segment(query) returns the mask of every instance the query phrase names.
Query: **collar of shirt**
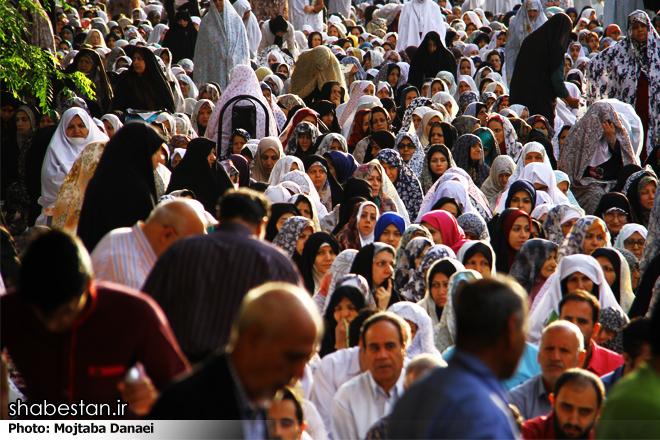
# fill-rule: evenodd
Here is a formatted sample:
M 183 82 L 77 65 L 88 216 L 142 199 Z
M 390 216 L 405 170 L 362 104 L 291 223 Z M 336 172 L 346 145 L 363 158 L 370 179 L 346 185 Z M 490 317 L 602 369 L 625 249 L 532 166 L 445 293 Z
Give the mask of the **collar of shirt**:
M 393 398 L 397 399 L 404 394 L 404 384 L 405 370 L 402 368 L 398 379 L 395 385 L 390 389 L 389 394 L 376 382 L 372 375 L 370 371 L 368 371 L 365 373 L 368 379 L 369 384 L 375 396 L 379 396 L 383 397 L 388 400 Z
M 462 350 L 455 350 L 454 354 L 450 361 L 450 364 L 457 364 L 479 377 L 494 391 L 498 394 L 502 401 L 506 402 L 505 392 L 500 383 L 499 379 L 493 374 L 492 370 L 476 357 Z
M 137 244 L 143 252 L 149 266 L 153 267 L 157 259 L 157 257 L 151 245 L 144 234 L 142 230 L 142 226 L 145 222 L 139 221 L 132 227 L 135 239 Z
M 593 372 L 599 376 L 606 374 L 612 371 L 621 364 L 623 364 L 623 358 L 618 359 L 616 353 L 611 352 L 605 348 L 600 346 L 591 339 L 591 344 L 592 354 L 589 363 L 585 369 L 589 371 Z
M 262 406 L 252 402 L 249 397 L 231 361 L 229 354 L 227 354 L 226 358 L 229 370 L 237 392 L 237 395 L 242 413 L 249 415 L 249 419 L 254 419 L 259 412 L 263 410 Z

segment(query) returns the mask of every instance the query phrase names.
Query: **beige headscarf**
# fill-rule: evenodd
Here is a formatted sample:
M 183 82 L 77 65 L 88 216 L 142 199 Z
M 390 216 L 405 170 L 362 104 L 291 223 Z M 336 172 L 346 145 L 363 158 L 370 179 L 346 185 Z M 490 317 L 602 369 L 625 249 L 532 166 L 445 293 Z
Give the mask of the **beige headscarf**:
M 298 96 L 304 99 L 316 90 L 320 90 L 325 83 L 330 81 L 338 82 L 342 88 L 346 89 L 344 78 L 339 63 L 329 48 L 325 46 L 318 46 L 312 50 L 304 52 L 299 56 L 298 61 L 291 77 L 290 87 L 289 92 Z
M 273 135 L 260 140 L 254 159 L 254 169 L 252 175 L 252 177 L 255 181 L 268 183 L 270 175 L 265 172 L 262 168 L 260 158 L 263 153 L 270 149 L 275 150 L 278 154 L 278 160 L 284 156 L 284 153 L 282 145 L 279 139 Z

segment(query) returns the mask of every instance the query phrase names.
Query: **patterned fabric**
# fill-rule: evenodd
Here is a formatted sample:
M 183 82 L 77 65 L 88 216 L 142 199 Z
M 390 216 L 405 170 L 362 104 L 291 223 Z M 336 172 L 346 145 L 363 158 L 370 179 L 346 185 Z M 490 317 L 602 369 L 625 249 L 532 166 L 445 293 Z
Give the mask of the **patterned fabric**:
M 490 241 L 490 237 L 486 222 L 484 220 L 481 216 L 475 212 L 463 214 L 457 218 L 457 222 L 460 227 L 466 232 L 470 232 L 475 235 L 477 240 L 481 240 Z
M 500 195 L 504 192 L 505 188 L 499 184 L 499 175 L 505 173 L 512 174 L 515 169 L 515 163 L 511 157 L 507 155 L 503 155 L 496 157 L 491 166 L 490 175 L 481 186 L 481 190 L 488 200 L 491 210 L 494 210 Z
M 358 253 L 358 251 L 353 249 L 347 249 L 338 254 L 333 263 L 324 276 L 321 282 L 321 287 L 317 293 L 313 298 L 319 307 L 321 312 L 325 312 L 326 304 L 328 304 L 327 297 L 330 292 L 334 292 L 339 278 L 349 273 L 354 260 Z
M 419 301 L 425 296 L 426 290 L 426 274 L 429 268 L 434 261 L 447 257 L 456 259 L 456 255 L 452 249 L 445 245 L 434 245 L 425 253 L 419 265 L 415 270 L 411 279 L 402 290 L 401 294 L 408 299 L 415 302 Z
M 571 205 L 579 205 L 579 204 L 575 198 L 575 197 L 570 189 L 570 179 L 568 175 L 562 171 L 557 170 L 553 170 L 553 171 L 555 175 L 557 185 L 563 182 L 568 182 L 569 186 L 569 189 L 567 194 L 566 195 Z
M 294 216 L 284 221 L 278 233 L 274 238 L 273 243 L 283 249 L 289 258 L 293 257 L 295 252 L 299 237 L 305 228 L 310 227 L 314 228 L 311 220 L 305 217 L 299 216 Z
M 348 154 L 347 143 L 345 138 L 341 134 L 331 133 L 327 133 L 323 138 L 317 149 L 315 154 L 322 156 L 327 152 L 329 152 L 332 145 L 336 140 L 341 145 L 340 151 Z
M 623 165 L 634 164 L 639 165 L 639 161 L 632 149 L 630 139 L 617 113 L 610 103 L 597 102 L 589 106 L 586 114 L 578 121 L 569 132 L 563 144 L 557 165 L 560 170 L 568 174 L 572 183 L 573 192 L 581 207 L 588 213 L 594 212 L 602 196 L 614 185 L 617 181 L 602 181 L 589 177 L 582 177 L 599 147 L 604 132 L 602 123 L 610 120 L 615 126 L 617 140 L 620 146 Z
M 532 288 L 545 263 L 550 257 L 553 251 L 557 251 L 558 247 L 555 243 L 542 239 L 531 239 L 524 243 L 518 252 L 509 271 L 509 275 L 518 281 L 523 288 L 529 293 L 531 293 Z
M 378 161 L 375 159 L 367 164 L 363 164 L 357 168 L 353 175 L 354 178 L 359 178 L 367 181 L 375 167 L 379 170 L 382 180 L 382 184 L 377 196 L 380 200 L 380 212 L 397 212 L 402 215 L 407 225 L 411 222 L 406 208 L 398 194 L 394 186 Z
M 651 212 L 648 228 L 648 233 L 642 257 L 639 263 L 639 270 L 642 275 L 653 258 L 660 254 L 660 197 L 656 196 L 655 198 L 654 205 Z M 656 288 L 653 292 L 657 292 Z
M 505 137 L 504 146 L 506 150 L 506 154 L 510 156 L 515 162 L 517 162 L 522 152 L 522 144 L 518 140 L 517 134 L 513 126 L 508 118 L 499 115 L 495 115 L 490 117 L 488 121 L 488 126 L 492 120 L 496 120 L 500 122 L 503 126 Z M 500 145 L 500 149 L 502 150 L 502 145 Z
M 621 330 L 627 323 L 627 319 L 618 311 L 610 308 L 607 308 L 601 311 L 598 321 L 602 328 L 605 328 L 615 333 L 613 337 L 606 341 L 602 346 L 623 355 L 623 346 Z
M 408 132 L 412 123 L 412 115 L 415 110 L 420 107 L 425 106 L 430 106 L 433 102 L 427 98 L 421 97 L 413 99 L 406 109 L 402 121 L 402 125 L 399 133 L 404 132 Z
M 564 241 L 564 237 L 561 226 L 564 223 L 569 220 L 564 220 L 570 212 L 571 216 L 570 219 L 582 217 L 584 214 L 582 210 L 577 206 L 561 205 L 550 208 L 543 225 L 546 235 L 547 240 L 552 242 L 560 247 Z
M 86 188 L 95 171 L 105 147 L 106 143 L 100 142 L 95 142 L 86 146 L 84 150 L 76 160 L 61 187 L 56 200 L 52 227 L 58 229 L 62 229 L 72 234 L 76 234 L 78 222 Z
M 458 104 L 459 110 L 457 114 L 459 117 L 464 115 L 466 111 L 468 106 L 474 103 L 478 103 L 478 94 L 473 91 L 466 91 L 461 94 L 458 100 Z M 469 115 L 474 117 L 475 115 Z
M 609 231 L 605 222 L 600 218 L 590 215 L 588 215 L 578 219 L 565 239 L 559 250 L 557 258 L 559 260 L 566 256 L 584 253 L 584 242 L 587 231 L 594 223 L 599 223 L 605 234 L 606 246 L 611 248 L 611 241 Z
M 465 282 L 470 283 L 483 278 L 480 273 L 470 269 L 466 269 L 457 272 L 450 277 L 448 286 L 447 299 L 439 322 L 434 329 L 434 340 L 437 349 L 442 352 L 451 346 L 455 345 L 456 333 L 456 318 L 453 305 L 454 299 L 460 285 Z
M 394 281 L 396 290 L 400 290 L 404 288 L 407 283 L 411 280 L 414 274 L 416 260 L 421 257 L 425 249 L 433 246 L 432 238 L 415 236 L 406 246 L 401 257 L 395 258 L 396 262 L 396 267 L 394 275 Z M 410 232 L 417 233 L 422 230 L 417 228 L 411 230 L 410 227 L 404 234 Z M 416 227 L 423 228 L 421 225 L 411 225 L 411 228 Z M 429 233 L 425 227 L 423 232 Z M 401 244 L 397 252 L 402 249 Z
M 443 198 L 454 198 L 460 206 L 463 213 L 475 213 L 477 212 L 473 206 L 466 188 L 462 183 L 453 180 L 449 180 L 438 186 L 436 190 L 432 194 L 429 198 L 430 191 L 424 199 L 424 209 L 420 209 L 417 219 L 420 222 L 422 217 L 431 210 L 438 201 Z
M 224 91 L 229 83 L 229 75 L 236 66 L 250 64 L 250 54 L 246 30 L 241 17 L 239 17 L 229 0 L 223 0 L 224 4 L 222 14 L 214 5 L 210 6 L 200 25 L 195 48 L 195 79 L 198 86 L 211 82 L 217 82 Z
M 507 38 L 505 48 L 507 83 L 510 85 L 518 54 L 525 38 L 544 24 L 547 20 L 541 0 L 527 0 L 521 8 L 517 12 L 515 16 L 511 21 L 507 34 Z M 538 14 L 537 18 L 532 21 L 529 17 L 528 10 L 536 10 Z
M 404 132 L 402 129 L 398 134 L 395 140 L 395 149 L 403 139 L 407 137 L 416 147 L 412 157 L 410 159 L 406 164 L 415 173 L 415 177 L 419 178 L 423 172 L 425 156 L 425 152 L 423 147 L 416 134 L 412 133 Z
M 435 176 L 430 169 L 430 163 L 433 155 L 437 152 L 441 153 L 446 157 L 448 164 L 448 168 L 456 167 L 456 164 L 450 150 L 445 145 L 433 145 L 427 150 L 424 162 L 423 171 L 420 177 L 420 181 L 422 185 L 423 192 L 427 193 L 440 176 Z
M 380 151 L 376 156 L 377 160 L 397 169 L 398 175 L 395 185 L 398 194 L 404 203 L 408 212 L 409 218 L 416 218 L 423 198 L 420 182 L 408 165 L 405 164 L 398 151 L 389 149 L 385 149 Z
M 452 121 L 452 125 L 456 128 L 459 136 L 461 136 L 465 134 L 472 133 L 474 129 L 479 123 L 479 119 L 472 116 L 458 116 Z
M 304 171 L 304 166 L 299 170 L 291 171 L 284 175 L 280 183 L 293 182 L 299 187 L 302 192 L 310 197 L 320 217 L 327 215 L 327 210 L 320 200 L 320 197 L 309 176 Z
M 480 187 L 490 175 L 490 167 L 484 163 L 483 149 L 479 160 L 476 164 L 471 158 L 471 151 L 472 147 L 478 144 L 481 144 L 481 139 L 475 135 L 469 134 L 464 134 L 458 138 L 452 150 L 452 154 L 454 157 L 457 165 L 468 173 L 476 185 Z
M 290 137 L 285 149 L 285 154 L 289 155 L 293 155 L 297 152 L 299 148 L 298 141 L 298 136 L 302 133 L 309 133 L 311 136 L 311 144 L 308 150 L 313 148 L 319 133 L 316 126 L 307 121 L 303 121 L 298 124 L 294 129 Z
M 284 156 L 278 160 L 273 169 L 270 175 L 268 182 L 269 186 L 275 186 L 279 184 L 283 181 L 284 176 L 290 172 L 294 163 L 298 166 L 298 170 L 304 170 L 304 165 L 301 159 L 294 156 Z
M 591 105 L 597 101 L 609 98 L 616 99 L 635 106 L 637 98 L 638 79 L 641 71 L 648 79 L 649 93 L 648 120 L 649 124 L 646 147 L 649 154 L 652 150 L 660 134 L 660 38 L 646 13 L 640 10 L 636 10 L 629 15 L 628 20 L 627 35 L 616 44 L 601 52 L 587 64 L 586 79 L 586 86 L 587 104 Z M 648 36 L 645 44 L 637 43 L 632 37 L 632 24 L 638 21 L 648 27 Z
M 430 211 L 434 204 L 441 198 L 435 194 L 439 189 L 440 186 L 449 181 L 456 180 L 460 182 L 466 189 L 469 195 L 470 202 L 473 208 L 487 221 L 492 217 L 492 213 L 488 205 L 486 198 L 476 185 L 472 181 L 471 177 L 462 168 L 454 167 L 449 169 L 438 179 L 425 196 L 420 209 L 420 214 L 418 218 L 424 213 Z M 468 208 L 468 212 L 472 212 Z
M 432 320 L 424 309 L 418 305 L 410 302 L 403 301 L 394 304 L 389 307 L 388 311 L 393 313 L 406 320 L 412 322 L 419 327 L 414 337 L 406 347 L 406 358 L 411 359 L 418 355 L 423 354 L 441 355 L 435 347 L 433 339 L 433 329 Z

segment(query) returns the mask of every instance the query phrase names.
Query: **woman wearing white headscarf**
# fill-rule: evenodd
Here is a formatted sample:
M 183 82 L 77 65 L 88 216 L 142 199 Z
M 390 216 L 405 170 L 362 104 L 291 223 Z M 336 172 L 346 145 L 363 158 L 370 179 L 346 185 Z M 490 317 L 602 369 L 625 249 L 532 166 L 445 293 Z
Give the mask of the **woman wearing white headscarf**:
M 405 301 L 401 301 L 390 306 L 388 311 L 394 313 L 408 322 L 414 324 L 417 328 L 416 332 L 413 331 L 414 335 L 406 349 L 406 357 L 411 359 L 420 354 L 424 354 L 441 355 L 434 346 L 433 335 L 433 327 L 431 319 L 424 309 L 417 304 Z
M 447 294 L 447 299 L 439 322 L 434 329 L 434 339 L 436 347 L 441 352 L 455 344 L 457 332 L 456 319 L 453 303 L 459 287 L 464 283 L 470 283 L 483 278 L 479 272 L 469 269 L 458 271 L 450 277 Z
M 547 21 L 547 18 L 540 0 L 526 0 L 515 16 L 511 21 L 507 37 L 505 49 L 507 84 L 510 84 L 519 50 L 524 39 Z
M 164 34 L 169 28 L 166 24 L 158 23 L 153 29 L 150 34 L 147 43 L 150 45 L 156 44 L 160 44 Z
M 529 181 L 536 186 L 537 184 L 548 188 L 539 190 L 546 192 L 552 201 L 554 205 L 564 204 L 568 204 L 570 203 L 568 199 L 557 186 L 556 182 L 556 178 L 551 167 L 547 164 L 543 163 L 534 162 L 527 165 L 521 174 L 520 179 Z
M 236 65 L 250 65 L 250 51 L 246 29 L 241 18 L 228 0 L 215 0 L 201 22 L 195 48 L 195 79 L 198 86 L 211 82 L 219 83 L 223 90 L 227 87 L 229 74 Z M 218 9 L 219 4 L 222 10 Z
M 439 5 L 431 0 L 413 0 L 404 4 L 399 18 L 398 37 L 396 51 L 403 51 L 409 46 L 413 46 L 418 47 L 425 35 L 429 32 L 433 31 L 437 32 L 444 45 L 446 33 L 446 25 Z
M 562 285 L 562 281 L 567 280 L 573 273 L 579 273 L 586 276 L 593 284 L 592 290 L 598 298 L 601 309 L 612 308 L 620 312 L 622 316 L 625 316 L 622 308 L 617 302 L 606 279 L 601 267 L 597 260 L 590 256 L 578 254 L 562 258 L 555 273 L 550 276 L 535 298 L 529 314 L 529 329 L 527 333 L 527 340 L 532 343 L 539 343 L 542 329 L 548 324 L 560 316 L 559 304 L 562 298 L 567 292 L 568 288 Z
M 69 173 L 75 161 L 87 145 L 93 142 L 107 142 L 109 138 L 96 125 L 89 114 L 83 109 L 75 107 L 68 110 L 63 114 L 58 127 L 49 145 L 44 159 L 41 176 L 42 186 L 41 196 L 37 202 L 43 207 L 42 213 L 37 220 L 37 224 L 46 226 L 48 214 L 46 210 L 54 206 L 61 186 Z
M 250 58 L 254 58 L 257 56 L 257 52 L 262 36 L 260 28 L 256 17 L 252 10 L 250 3 L 246 0 L 236 0 L 233 6 L 239 16 L 242 20 L 247 33 L 250 53 Z

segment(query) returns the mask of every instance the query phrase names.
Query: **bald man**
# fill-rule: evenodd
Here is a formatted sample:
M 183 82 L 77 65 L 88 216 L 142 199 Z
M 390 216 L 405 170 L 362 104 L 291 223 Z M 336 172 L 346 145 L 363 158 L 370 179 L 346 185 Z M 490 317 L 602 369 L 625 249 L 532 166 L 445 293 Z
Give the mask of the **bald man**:
M 586 354 L 583 335 L 579 327 L 568 321 L 559 320 L 552 323 L 543 329 L 537 359 L 542 371 L 510 391 L 510 402 L 518 408 L 523 419 L 526 420 L 546 415 L 552 411 L 552 404 L 549 397 L 552 393 L 558 378 L 567 370 L 571 368 L 579 367 L 583 364 Z
M 155 208 L 145 222 L 139 221 L 132 227 L 119 228 L 111 231 L 103 237 L 94 249 L 91 255 L 96 279 L 116 282 L 140 290 L 159 256 L 176 241 L 188 236 L 206 233 L 204 211 L 202 204 L 195 200 L 181 198 L 161 203 Z
M 194 373 L 180 380 L 161 396 L 150 415 L 150 419 L 217 420 L 233 420 L 242 422 L 223 426 L 223 438 L 267 438 L 264 405 L 273 400 L 278 391 L 302 377 L 304 369 L 322 335 L 322 320 L 317 308 L 306 291 L 295 285 L 283 283 L 267 283 L 250 291 L 244 299 L 232 327 L 232 333 L 229 343 L 222 352 L 208 360 Z

